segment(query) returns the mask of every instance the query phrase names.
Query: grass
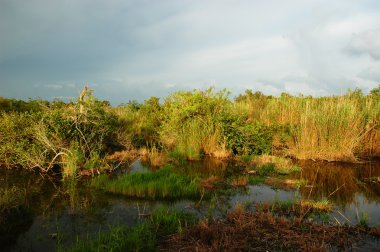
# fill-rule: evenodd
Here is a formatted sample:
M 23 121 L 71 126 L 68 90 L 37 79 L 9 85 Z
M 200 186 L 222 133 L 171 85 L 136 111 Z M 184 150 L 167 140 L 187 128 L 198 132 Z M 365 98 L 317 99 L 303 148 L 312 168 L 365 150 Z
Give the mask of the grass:
M 252 213 L 239 207 L 227 214 L 225 219 L 209 220 L 202 221 L 181 234 L 177 234 L 170 236 L 165 244 L 166 251 L 179 251 L 186 247 L 186 251 L 299 251 L 338 251 L 351 249 L 370 232 L 359 228 L 344 226 L 338 226 L 322 225 L 302 220 L 301 218 L 287 218 L 282 215 L 278 216 L 274 215 L 270 210 L 266 209 Z
M 358 90 L 339 96 L 315 98 L 309 97 L 299 97 L 284 95 L 278 98 L 270 99 L 266 99 L 261 110 L 251 115 L 253 120 L 257 120 L 265 123 L 271 125 L 275 124 L 288 127 L 288 132 L 283 131 L 277 136 L 278 140 L 278 147 L 282 145 L 286 147 L 286 152 L 300 159 L 320 159 L 329 160 L 352 161 L 356 160 L 358 155 L 364 154 L 364 146 L 372 148 L 372 153 L 377 152 L 378 147 L 374 147 L 372 144 L 378 142 L 378 135 L 373 133 L 380 131 L 374 126 L 379 124 L 380 107 L 379 105 L 380 99 L 376 96 L 372 95 L 364 96 Z M 252 104 L 250 110 L 254 108 L 252 105 L 260 100 L 251 99 Z M 373 139 L 367 137 L 373 135 Z
M 300 206 L 303 208 L 305 208 L 313 210 L 315 212 L 328 212 L 332 211 L 333 207 L 333 205 L 328 199 L 324 198 L 322 199 L 317 201 L 313 200 L 301 200 L 300 202 Z
M 139 150 L 140 155 L 141 155 L 143 160 L 146 161 L 148 161 L 151 166 L 156 167 L 161 167 L 165 165 L 168 161 L 168 159 L 165 153 L 159 151 L 156 147 L 151 147 L 153 148 L 147 149 L 143 148 Z
M 173 210 L 169 211 L 163 208 L 159 208 L 152 213 L 148 219 L 134 227 L 118 226 L 111 226 L 109 232 L 105 233 L 100 233 L 93 239 L 78 239 L 74 244 L 67 248 L 59 246 L 58 251 L 76 252 L 77 251 L 148 251 L 158 251 L 160 240 L 165 236 L 175 233 L 182 233 L 182 231 L 190 225 L 195 223 L 195 218 L 191 215 Z
M 237 176 L 239 177 L 232 178 L 231 182 L 229 183 L 234 187 L 243 187 L 247 186 L 247 185 L 249 181 L 247 177 L 245 176 Z
M 10 211 L 11 209 L 16 207 L 20 205 L 21 204 L 24 197 L 24 195 L 20 190 L 15 187 L 10 187 L 12 188 L 0 188 L 0 221 L 1 219 L 1 215 L 5 213 L 6 211 Z
M 239 154 L 244 162 L 261 162 L 258 157 L 251 160 L 253 155 L 267 154 L 282 156 L 289 156 L 299 159 L 316 159 L 334 161 L 356 161 L 360 159 L 373 159 L 380 156 L 380 96 L 377 91 L 364 96 L 360 90 L 350 91 L 342 95 L 316 98 L 283 94 L 279 97 L 266 96 L 259 92 L 248 91 L 234 100 L 229 99 L 229 92 L 225 90 L 217 92 L 211 88 L 204 91 L 196 90 L 189 92 L 175 92 L 160 103 L 159 98 L 153 97 L 141 104 L 129 102 L 127 106 L 112 108 L 107 101 L 99 101 L 89 91 L 84 101 L 71 103 L 39 101 L 20 102 L 3 99 L 0 103 L 0 164 L 10 168 L 20 166 L 26 169 L 37 169 L 44 174 L 60 166 L 65 177 L 84 169 L 95 171 L 101 166 L 106 167 L 105 157 L 116 160 L 117 156 L 123 159 L 134 156 L 124 153 L 112 156 L 112 152 L 145 148 L 149 150 L 147 157 L 154 166 L 163 166 L 167 160 L 163 153 L 171 153 L 170 156 L 178 159 L 197 160 L 210 156 L 220 159 L 227 159 Z M 263 156 L 268 159 L 266 163 L 273 163 L 277 174 L 286 174 L 299 172 L 299 168 L 284 159 Z M 70 155 L 69 150 L 75 147 L 78 153 Z M 81 106 L 85 106 L 82 114 L 79 110 Z M 10 106 L 17 103 L 21 106 Z
M 113 179 L 106 175 L 102 175 L 92 180 L 91 185 L 96 188 L 104 190 L 111 193 L 124 195 L 127 196 L 139 198 L 160 199 L 168 199 L 191 198 L 195 199 L 201 197 L 201 191 L 198 179 L 187 176 L 177 174 L 172 171 L 171 167 L 167 166 L 155 172 L 136 173 L 126 174 L 120 177 Z
M 287 200 L 283 201 L 275 199 L 272 203 L 268 204 L 265 203 L 259 206 L 259 209 L 269 209 L 271 212 L 279 214 L 287 214 L 291 213 L 299 217 L 305 218 L 303 217 L 313 214 L 319 214 L 328 213 L 332 211 L 334 206 L 329 200 L 324 198 L 325 199 L 318 200 L 296 199 Z
M 256 185 L 265 183 L 266 179 L 266 178 L 262 176 L 258 176 L 254 175 L 256 176 L 249 176 L 248 179 L 248 183 L 251 185 Z
M 307 180 L 301 179 L 296 179 L 282 178 L 271 177 L 267 178 L 264 178 L 264 183 L 273 187 L 279 188 L 290 189 L 299 189 L 303 187 L 307 184 Z
M 261 175 L 266 176 L 275 174 L 278 175 L 288 175 L 293 173 L 297 173 L 301 172 L 301 168 L 293 163 L 293 161 L 289 159 L 281 157 L 279 157 L 271 155 L 263 155 L 254 157 L 250 160 L 250 164 L 255 165 L 258 169 L 258 173 Z

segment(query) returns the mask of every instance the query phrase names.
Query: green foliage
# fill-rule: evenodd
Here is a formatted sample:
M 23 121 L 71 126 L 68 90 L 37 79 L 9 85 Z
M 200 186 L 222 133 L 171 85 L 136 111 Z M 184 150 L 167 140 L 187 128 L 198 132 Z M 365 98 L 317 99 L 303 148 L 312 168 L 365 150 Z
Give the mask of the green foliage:
M 273 163 L 268 163 L 264 164 L 259 167 L 258 174 L 261 176 L 266 176 L 273 175 L 276 171 L 275 164 Z
M 200 188 L 198 184 L 198 180 L 189 176 L 179 175 L 173 172 L 171 168 L 167 166 L 155 172 L 147 172 L 126 174 L 115 179 L 111 179 L 106 175 L 99 176 L 91 181 L 91 185 L 96 188 L 104 190 L 111 193 L 120 194 L 132 197 L 144 198 L 161 199 L 195 198 L 200 198 Z
M 234 154 L 245 155 L 256 155 L 267 154 L 271 152 L 272 142 L 272 135 L 273 129 L 270 127 L 263 124 L 257 123 L 250 124 L 241 118 L 235 118 L 231 117 L 223 119 L 223 133 L 226 139 L 226 148 L 233 150 Z
M 110 231 L 107 233 L 101 233 L 94 239 L 82 240 L 78 240 L 75 244 L 68 248 L 59 247 L 57 251 L 72 251 L 70 252 L 79 251 L 158 251 L 158 247 L 159 239 L 171 234 L 180 232 L 190 224 L 190 225 L 195 223 L 195 218 L 191 215 L 172 210 L 170 211 L 163 208 L 159 208 L 154 211 L 148 220 L 132 228 L 124 226 L 114 226 L 110 227 Z
M 109 112 L 107 103 L 98 100 L 94 98 L 90 89 L 84 101 L 73 104 L 66 104 L 56 101 L 42 105 L 40 101 L 32 102 L 28 102 L 28 112 L 19 112 L 27 109 L 19 109 L 15 112 L 2 113 L 0 123 L 0 159 L 7 167 L 21 166 L 25 168 L 37 168 L 45 172 L 56 166 L 62 166 L 68 174 L 74 175 L 77 169 L 82 167 L 92 169 L 100 166 L 102 159 L 106 153 L 112 146 L 115 132 L 118 126 L 117 116 Z M 40 109 L 32 109 L 36 107 Z
M 143 105 L 140 106 L 137 115 L 136 122 L 134 122 L 135 127 L 132 138 L 132 142 L 135 147 L 142 147 L 152 145 L 158 145 L 159 139 L 159 133 L 158 131 L 162 121 L 162 108 L 159 102 L 159 98 L 155 97 L 151 97 L 151 98 L 145 101 Z
M 249 176 L 248 179 L 248 183 L 251 185 L 255 185 L 262 184 L 264 183 L 266 179 L 265 176 Z
M 221 130 L 221 122 L 230 104 L 228 97 L 229 93 L 225 90 L 216 92 L 211 88 L 204 91 L 195 90 L 192 92 L 177 92 L 169 96 L 164 102 L 163 107 L 164 118 L 160 130 L 161 142 L 169 149 L 174 149 L 189 159 L 199 159 L 202 153 L 211 154 L 223 145 L 224 139 Z
M 371 90 L 370 93 L 373 97 L 374 96 L 380 97 L 380 84 L 378 84 L 378 87 Z
M 12 99 L 0 98 L 0 164 L 9 167 L 37 168 L 45 173 L 54 167 L 62 167 L 69 164 L 77 169 L 89 169 L 94 170 L 104 166 L 105 155 L 116 150 L 139 148 L 154 149 L 170 153 L 173 158 L 178 159 L 198 160 L 207 155 L 219 158 L 228 158 L 233 153 L 248 161 L 249 156 L 273 153 L 292 156 L 302 159 L 355 160 L 357 156 L 375 157 L 380 155 L 380 148 L 378 148 L 380 115 L 378 88 L 373 89 L 369 95 L 364 95 L 360 89 L 350 90 L 346 95 L 316 98 L 283 94 L 279 97 L 273 97 L 249 90 L 236 98 L 234 103 L 228 99 L 229 93 L 225 90 L 217 91 L 211 88 L 204 91 L 177 92 L 166 98 L 162 105 L 155 96 L 140 104 L 133 100 L 126 105 L 111 109 L 109 102 L 97 100 L 90 89 L 83 100 L 67 103 L 57 100 L 50 102 L 38 100 L 20 101 Z
M 0 112 L 3 111 L 9 113 L 9 112 L 26 113 L 34 113 L 43 111 L 45 107 L 46 108 L 50 106 L 50 104 L 48 101 L 40 100 L 33 100 L 25 101 L 13 99 L 8 99 L 1 97 L 0 98 Z
M 357 216 L 358 225 L 365 228 L 368 228 L 368 223 L 369 217 L 367 213 L 368 212 L 363 211 L 360 216 L 361 217 Z
M 31 167 L 42 166 L 46 164 L 45 159 L 48 155 L 42 151 L 44 151 L 43 146 L 36 141 L 34 133 L 35 133 L 34 126 L 38 121 L 41 116 L 40 114 L 35 114 L 10 112 L 11 113 L 4 113 L 0 115 L 0 163 L 10 168 L 17 166 L 21 166 L 27 168 Z

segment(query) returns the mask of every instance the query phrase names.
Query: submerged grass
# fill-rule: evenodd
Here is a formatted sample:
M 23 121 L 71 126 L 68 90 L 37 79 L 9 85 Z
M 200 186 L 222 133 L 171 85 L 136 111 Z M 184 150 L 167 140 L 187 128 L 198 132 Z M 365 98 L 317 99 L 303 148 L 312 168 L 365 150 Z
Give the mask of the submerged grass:
M 113 179 L 106 175 L 102 175 L 92 180 L 91 185 L 96 188 L 104 190 L 108 192 L 127 196 L 141 198 L 160 199 L 199 198 L 201 195 L 201 190 L 198 179 L 191 177 L 174 173 L 171 167 L 167 166 L 155 172 L 150 172 L 126 174 L 120 177 Z
M 159 208 L 152 213 L 148 219 L 132 228 L 125 226 L 111 226 L 108 233 L 100 233 L 93 239 L 86 239 L 88 240 L 79 239 L 70 248 L 59 247 L 57 251 L 68 251 L 72 252 L 81 251 L 158 251 L 158 246 L 161 238 L 170 234 L 177 233 L 182 233 L 182 231 L 190 225 L 194 224 L 196 220 L 192 215 L 173 210 L 168 210 L 163 208 Z

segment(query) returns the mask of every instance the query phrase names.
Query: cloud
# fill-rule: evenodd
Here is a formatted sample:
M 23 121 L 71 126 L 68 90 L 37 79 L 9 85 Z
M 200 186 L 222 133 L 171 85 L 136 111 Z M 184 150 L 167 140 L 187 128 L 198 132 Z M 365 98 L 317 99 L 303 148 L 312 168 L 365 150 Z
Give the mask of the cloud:
M 377 61 L 380 60 L 380 29 L 376 29 L 378 30 L 371 30 L 363 32 L 358 34 L 354 34 L 347 48 L 348 52 L 352 54 L 362 55 L 363 54 L 367 54 L 372 58 Z
M 63 85 L 53 84 L 48 84 L 46 85 L 43 86 L 50 89 L 62 89 L 63 87 Z
M 353 0 L 338 0 L 333 2 L 325 0 L 264 1 L 244 0 L 234 2 L 227 0 L 216 1 L 172 0 L 153 1 L 143 0 L 80 0 L 55 1 L 45 0 L 0 0 L 0 91 L 2 95 L 21 98 L 28 97 L 76 97 L 85 83 L 93 87 L 97 96 L 116 103 L 134 99 L 142 101 L 153 95 L 163 97 L 176 90 L 191 90 L 195 88 L 206 88 L 212 85 L 219 89 L 226 88 L 232 91 L 234 95 L 248 89 L 274 94 L 285 92 L 312 94 L 333 94 L 356 85 L 365 88 L 372 87 L 378 78 L 380 15 L 380 6 L 377 0 L 364 0 L 359 3 Z
M 373 81 L 377 83 L 380 83 L 380 62 L 378 62 L 378 63 L 368 68 L 367 68 L 358 74 L 358 77 L 363 79 Z

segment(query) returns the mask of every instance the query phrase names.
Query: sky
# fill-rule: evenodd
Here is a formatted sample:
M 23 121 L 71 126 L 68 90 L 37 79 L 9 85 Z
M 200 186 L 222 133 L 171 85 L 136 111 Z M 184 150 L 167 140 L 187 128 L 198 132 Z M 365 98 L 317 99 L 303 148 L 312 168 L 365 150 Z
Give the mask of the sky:
M 232 98 L 248 89 L 270 95 L 278 95 L 284 92 L 296 95 L 300 94 L 318 96 L 341 94 L 350 89 L 359 88 L 366 92 L 376 87 L 380 82 L 380 1 L 376 0 L 245 0 L 39 0 L 0 0 L 0 96 L 21 99 L 33 98 L 70 100 L 78 96 L 84 85 L 88 85 L 99 99 L 109 100 L 113 105 L 133 100 L 143 101 L 152 96 L 163 98 L 174 92 L 213 87 L 218 90 L 224 88 L 232 92 Z

